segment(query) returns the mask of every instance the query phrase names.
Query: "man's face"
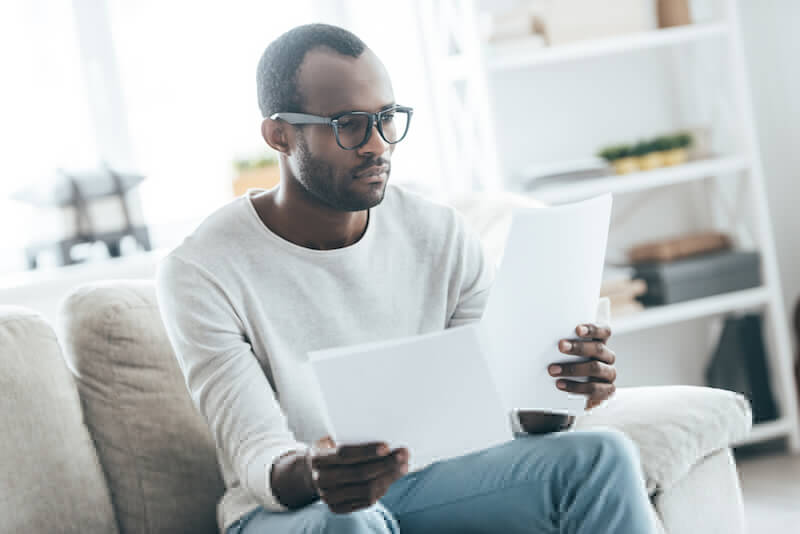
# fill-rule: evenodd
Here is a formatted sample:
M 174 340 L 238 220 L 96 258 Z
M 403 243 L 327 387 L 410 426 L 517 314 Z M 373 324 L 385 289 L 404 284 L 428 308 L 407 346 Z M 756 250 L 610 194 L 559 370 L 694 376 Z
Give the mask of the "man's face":
M 335 209 L 343 211 L 359 211 L 373 207 L 382 201 L 390 173 L 390 161 L 394 146 L 385 142 L 374 127 L 367 143 L 356 150 L 344 150 L 338 145 L 332 128 L 328 125 L 307 125 L 298 128 L 296 151 L 289 163 L 295 178 L 317 200 Z M 376 56 L 368 49 L 357 58 L 341 55 L 324 47 L 307 52 L 298 72 L 298 86 L 302 96 L 303 112 L 326 117 L 347 111 L 377 112 L 395 103 L 391 83 L 385 69 Z

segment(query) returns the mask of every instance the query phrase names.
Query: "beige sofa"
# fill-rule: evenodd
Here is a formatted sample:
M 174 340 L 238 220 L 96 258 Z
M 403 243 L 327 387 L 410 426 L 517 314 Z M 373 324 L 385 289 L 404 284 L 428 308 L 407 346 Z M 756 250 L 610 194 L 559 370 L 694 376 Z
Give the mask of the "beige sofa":
M 58 333 L 39 315 L 24 308 L 0 306 L 0 512 L 0 533 L 217 533 L 216 504 L 224 489 L 212 442 L 204 420 L 194 408 L 161 322 L 152 281 L 117 281 L 78 288 L 64 303 Z M 579 421 L 579 427 L 613 426 L 627 433 L 638 445 L 648 489 L 664 530 L 671 534 L 735 534 L 744 532 L 741 492 L 729 444 L 743 437 L 750 428 L 749 404 L 738 395 L 705 387 L 621 388 L 613 399 Z

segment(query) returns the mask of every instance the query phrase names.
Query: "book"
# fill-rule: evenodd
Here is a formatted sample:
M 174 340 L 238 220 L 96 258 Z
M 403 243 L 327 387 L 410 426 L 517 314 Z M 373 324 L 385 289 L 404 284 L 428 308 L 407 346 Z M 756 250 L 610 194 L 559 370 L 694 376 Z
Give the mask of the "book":
M 635 279 L 631 280 L 624 280 L 604 282 L 601 286 L 601 296 L 610 298 L 612 301 L 626 298 L 630 299 L 645 294 L 647 290 L 647 284 L 645 280 L 641 279 Z
M 639 244 L 631 248 L 628 253 L 629 259 L 632 263 L 653 262 L 667 262 L 700 254 L 731 249 L 733 240 L 726 234 L 714 231 L 708 231 L 694 234 L 685 235 L 667 239 Z

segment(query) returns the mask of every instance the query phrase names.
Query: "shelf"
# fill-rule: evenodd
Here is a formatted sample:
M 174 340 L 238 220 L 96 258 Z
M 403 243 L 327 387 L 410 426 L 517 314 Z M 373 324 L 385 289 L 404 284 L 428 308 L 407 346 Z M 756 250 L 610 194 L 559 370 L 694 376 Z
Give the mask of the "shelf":
M 612 318 L 611 327 L 614 335 L 642 330 L 650 328 L 733 311 L 746 308 L 752 308 L 765 304 L 769 298 L 769 290 L 764 286 L 755 288 L 702 298 L 675 304 L 648 308 L 643 311 L 622 316 L 617 321 Z
M 515 43 L 507 46 L 499 45 L 490 46 L 488 52 L 488 70 L 499 71 L 520 68 L 529 68 L 583 59 L 592 58 L 640 50 L 664 47 L 722 37 L 728 33 L 728 26 L 724 23 L 705 23 L 672 28 L 661 29 L 645 32 L 602 39 L 584 41 L 551 47 L 527 46 L 523 43 Z M 531 43 L 537 41 L 532 38 Z
M 629 174 L 586 179 L 570 183 L 556 184 L 526 191 L 526 194 L 547 203 L 558 203 L 579 200 L 606 193 L 621 194 L 703 179 L 707 177 L 746 170 L 749 166 L 749 161 L 746 157 L 732 156 L 695 161 L 676 166 Z
M 779 419 L 772 421 L 755 424 L 749 434 L 744 438 L 733 444 L 733 446 L 741 446 L 790 435 L 793 428 L 792 422 L 785 417 Z

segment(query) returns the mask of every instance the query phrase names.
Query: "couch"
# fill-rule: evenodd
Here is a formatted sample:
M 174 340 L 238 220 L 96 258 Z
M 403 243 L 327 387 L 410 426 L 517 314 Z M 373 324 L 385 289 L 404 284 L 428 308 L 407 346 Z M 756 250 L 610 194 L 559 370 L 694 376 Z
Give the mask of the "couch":
M 57 331 L 38 314 L 21 307 L 0 306 L 0 475 L 3 482 L 0 491 L 0 532 L 73 533 L 217 533 L 216 504 L 224 489 L 210 434 L 188 395 L 180 369 L 163 328 L 152 281 L 114 281 L 80 287 L 65 300 Z M 684 386 L 638 388 L 621 388 L 607 403 L 579 419 L 577 427 L 610 426 L 623 431 L 638 445 L 646 483 L 662 528 L 669 534 L 735 534 L 745 532 L 740 486 L 730 447 L 750 430 L 749 404 L 739 395 L 721 390 Z

